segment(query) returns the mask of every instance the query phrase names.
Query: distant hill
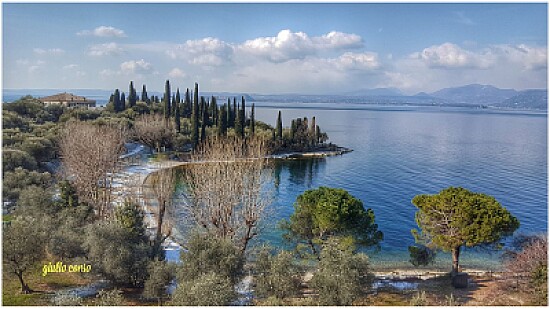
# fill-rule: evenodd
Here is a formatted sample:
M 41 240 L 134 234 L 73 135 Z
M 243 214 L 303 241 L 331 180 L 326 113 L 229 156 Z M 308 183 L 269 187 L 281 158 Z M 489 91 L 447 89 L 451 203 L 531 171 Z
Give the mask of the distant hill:
M 495 105 L 518 94 L 517 90 L 511 89 L 502 89 L 489 85 L 472 84 L 459 87 L 447 88 L 429 94 L 434 97 L 450 101 L 456 103 L 478 105 Z
M 548 110 L 548 91 L 545 89 L 536 89 L 534 90 L 527 90 L 519 92 L 518 94 L 501 102 L 495 106 L 499 107 L 510 108 L 535 109 Z
M 372 89 L 366 89 L 348 92 L 347 92 L 342 95 L 349 96 L 402 96 L 403 94 L 399 89 L 395 88 L 376 88 Z

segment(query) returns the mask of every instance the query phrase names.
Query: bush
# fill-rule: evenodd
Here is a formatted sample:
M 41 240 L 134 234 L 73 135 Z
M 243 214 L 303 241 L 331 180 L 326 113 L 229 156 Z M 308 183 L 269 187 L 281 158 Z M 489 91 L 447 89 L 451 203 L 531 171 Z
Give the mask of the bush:
M 435 251 L 434 251 L 427 247 L 423 246 L 416 245 L 414 246 L 409 246 L 408 248 L 410 255 L 410 261 L 415 267 L 422 266 L 426 266 L 434 263 L 436 255 Z
M 98 306 L 120 306 L 124 305 L 124 299 L 122 295 L 122 291 L 121 291 L 117 289 L 114 289 L 109 291 L 103 290 L 99 291 L 99 292 L 96 296 L 96 303 L 94 303 Z
M 223 277 L 227 277 L 234 286 L 242 277 L 243 273 L 244 258 L 243 254 L 231 241 L 219 238 L 209 234 L 204 234 L 194 233 L 191 237 L 187 245 L 187 250 L 182 250 L 180 259 L 182 263 L 178 270 L 178 282 L 189 281 L 196 279 L 205 274 L 214 273 Z
M 164 261 L 151 261 L 148 266 L 148 272 L 149 276 L 144 285 L 143 296 L 150 299 L 156 299 L 159 305 L 162 305 L 162 301 L 167 295 L 167 288 L 168 286 L 174 278 L 174 266 Z
M 35 159 L 28 153 L 24 151 L 20 150 L 12 149 L 2 149 L 2 155 L 3 173 L 10 171 L 14 171 L 18 167 L 28 170 L 33 170 L 37 169 L 37 163 Z
M 354 300 L 361 294 L 361 286 L 369 280 L 368 271 L 368 259 L 366 255 L 353 253 L 353 245 L 350 245 L 349 240 L 344 240 L 332 237 L 324 245 L 321 254 L 318 271 L 314 275 L 312 281 L 313 288 L 318 292 L 320 305 L 325 306 L 334 306 L 351 305 Z
M 142 286 L 147 275 L 147 266 L 150 249 L 149 245 L 145 242 L 131 242 L 131 235 L 126 228 L 122 227 L 115 222 L 102 222 L 88 226 L 84 246 L 88 253 L 88 257 L 92 261 L 94 269 L 116 284 L 121 285 Z
M 298 273 L 298 269 L 292 263 L 293 258 L 291 253 L 284 251 L 279 252 L 276 256 L 272 256 L 266 248 L 261 251 L 258 257 L 255 270 L 257 274 L 255 279 L 256 285 L 255 291 L 259 297 L 274 297 L 280 299 L 296 295 L 299 288 L 300 281 L 297 277 Z
M 426 306 L 427 304 L 427 300 L 426 296 L 425 291 L 419 291 L 414 295 L 410 301 L 410 306 Z
M 179 282 L 172 299 L 171 305 L 176 306 L 228 306 L 236 297 L 234 286 L 228 277 L 212 272 L 205 274 L 201 275 L 194 280 Z
M 51 174 L 46 172 L 42 173 L 34 171 L 30 171 L 19 167 L 14 170 L 10 172 L 4 172 L 3 183 L 2 192 L 3 190 L 3 199 L 6 200 L 17 201 L 20 197 L 22 191 L 29 187 L 34 186 L 42 188 L 45 188 L 49 186 L 52 180 Z

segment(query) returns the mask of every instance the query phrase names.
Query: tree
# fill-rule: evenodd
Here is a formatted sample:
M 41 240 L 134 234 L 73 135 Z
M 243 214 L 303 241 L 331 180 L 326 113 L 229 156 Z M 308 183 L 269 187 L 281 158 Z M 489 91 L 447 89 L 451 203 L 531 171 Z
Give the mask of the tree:
M 231 108 L 231 103 L 230 98 L 228 98 L 227 107 L 227 127 L 230 128 L 234 126 L 234 124 L 232 114 L 233 112 Z
M 113 95 L 113 101 L 114 111 L 117 113 L 123 110 L 124 109 L 123 106 L 121 106 L 120 98 L 120 94 L 119 89 L 115 89 L 115 91 Z
M 283 250 L 273 257 L 267 248 L 263 248 L 258 256 L 255 266 L 256 275 L 255 280 L 256 285 L 255 292 L 262 297 L 273 297 L 280 299 L 296 295 L 299 288 L 300 281 L 298 269 L 293 263 L 293 257 L 291 253 Z
M 170 215 L 172 212 L 173 195 L 176 187 L 176 176 L 173 169 L 168 168 L 166 169 L 162 169 L 150 175 L 150 186 L 153 196 L 157 203 L 157 212 L 156 216 L 157 222 L 156 227 L 155 238 L 153 246 L 153 256 L 160 258 L 162 258 L 161 249 L 161 245 L 171 234 L 172 227 L 170 220 L 166 218 L 167 211 Z
M 164 118 L 162 115 L 156 114 L 145 114 L 136 118 L 134 125 L 133 132 L 134 138 L 158 152 L 160 152 L 163 147 L 171 147 L 175 134 L 175 130 L 173 122 L 169 119 Z
M 173 295 L 172 300 L 170 305 L 175 306 L 228 306 L 235 299 L 237 295 L 233 286 L 228 278 L 212 272 L 201 276 L 193 280 L 178 283 L 178 285 Z
M 100 290 L 96 296 L 96 301 L 95 305 L 98 306 L 123 306 L 124 304 L 124 298 L 122 295 L 122 291 L 118 289 L 114 289 L 109 291 L 105 290 Z
M 250 123 L 250 134 L 252 137 L 255 133 L 255 106 L 253 102 L 251 110 Z
M 239 112 L 241 114 L 239 115 L 240 121 L 240 125 L 242 129 L 241 136 L 242 137 L 244 138 L 245 128 L 245 117 L 246 119 L 245 110 L 245 101 L 244 96 L 242 96 L 241 101 L 241 108 Z
M 176 101 L 179 99 L 174 99 L 172 103 L 174 107 L 175 110 L 174 113 L 175 127 L 177 132 L 179 133 L 181 129 L 180 109 L 180 104 Z M 177 90 L 179 91 L 179 89 Z M 179 92 L 177 93 L 179 94 Z
M 13 171 L 17 168 L 20 167 L 24 169 L 31 170 L 35 170 L 38 166 L 36 161 L 30 154 L 26 152 L 21 150 L 11 149 L 5 149 L 5 147 L 2 151 L 2 158 L 3 172 Z
M 132 108 L 133 107 L 136 105 L 137 101 L 137 93 L 134 87 L 133 82 L 134 81 L 130 81 L 129 89 L 128 102 L 128 107 Z
M 35 171 L 29 171 L 18 166 L 14 171 L 4 171 L 2 186 L 2 198 L 6 201 L 17 201 L 19 198 L 22 191 L 29 187 L 34 186 L 45 188 L 51 185 L 53 178 L 51 174 L 47 172 L 42 173 Z
M 513 233 L 519 226 L 519 221 L 498 202 L 494 197 L 479 193 L 471 192 L 463 188 L 449 187 L 434 195 L 418 195 L 413 198 L 412 203 L 418 210 L 415 216 L 420 232 L 413 228 L 412 232 L 417 242 L 425 243 L 428 247 L 451 251 L 453 259 L 452 274 L 456 274 L 459 270 L 459 255 L 461 246 L 471 247 L 482 245 L 498 245 L 500 239 Z
M 208 114 L 206 106 L 206 101 L 205 103 L 204 97 L 201 97 L 202 114 L 201 129 L 201 136 L 200 141 L 203 142 L 206 138 L 206 128 L 208 121 Z
M 250 240 L 257 235 L 259 223 L 263 217 L 265 208 L 271 200 L 271 169 L 266 158 L 267 152 L 267 143 L 260 138 L 249 139 L 245 140 L 238 137 L 223 137 L 211 136 L 196 149 L 190 160 L 196 164 L 191 164 L 185 169 L 186 185 L 186 192 L 190 198 L 190 203 L 184 206 L 191 216 L 191 222 L 219 237 L 233 240 L 244 252 Z
M 165 261 L 159 261 L 155 260 L 150 262 L 148 266 L 148 272 L 149 276 L 144 285 L 143 296 L 150 299 L 156 299 L 159 306 L 162 306 L 163 300 L 168 297 L 167 288 L 168 286 L 175 277 L 174 272 L 174 265 L 169 264 Z
M 284 236 L 286 239 L 308 247 L 313 254 L 319 257 L 318 245 L 329 237 L 334 236 L 351 236 L 359 246 L 376 246 L 383 238 L 383 234 L 378 229 L 372 209 L 365 209 L 362 202 L 343 189 L 322 187 L 306 191 L 298 197 L 294 205 L 294 211 L 289 220 L 284 220 L 281 225 L 286 232 Z
M 126 105 L 126 101 L 125 94 L 126 93 L 122 92 L 120 98 L 120 111 L 124 111 L 128 106 Z
M 146 86 L 147 85 L 143 84 L 141 96 L 141 101 L 146 102 L 148 102 L 148 97 L 147 93 Z
M 92 264 L 92 269 L 103 275 L 117 285 L 143 286 L 144 281 L 147 277 L 147 266 L 149 259 L 150 248 L 146 239 L 142 239 L 138 242 L 129 240 L 133 236 L 128 229 L 120 225 L 117 221 L 103 221 L 87 226 L 84 246 L 87 252 L 87 256 Z
M 331 237 L 324 243 L 317 271 L 315 272 L 311 282 L 313 288 L 319 293 L 319 304 L 323 306 L 340 306 L 351 305 L 356 298 L 361 294 L 361 286 L 369 281 L 368 269 L 369 271 L 368 258 L 365 254 L 354 254 L 353 240 L 350 238 L 344 239 L 340 239 L 336 237 Z
M 124 151 L 124 143 L 126 139 L 126 133 L 123 128 L 111 125 L 98 126 L 83 122 L 77 121 L 67 123 L 63 129 L 60 144 L 60 152 L 63 168 L 66 176 L 71 178 L 79 196 L 79 200 L 91 206 L 94 210 L 98 218 L 105 218 L 109 216 L 112 209 L 111 198 L 111 188 L 110 184 L 114 173 L 119 167 L 120 156 Z
M 276 134 L 275 132 L 276 137 L 278 140 L 282 140 L 282 131 L 283 133 L 282 124 L 281 111 L 279 111 L 278 114 L 276 129 Z
M 194 150 L 198 145 L 199 143 L 199 106 L 198 87 L 198 83 L 195 83 L 194 98 L 193 102 L 192 119 L 192 128 L 191 139 Z
M 170 85 L 169 80 L 166 80 L 165 87 L 164 100 L 163 98 L 164 108 L 164 115 L 166 119 L 170 118 L 171 114 L 171 102 L 170 102 L 172 95 L 171 97 Z
M 38 219 L 27 217 L 21 217 L 11 221 L 8 225 L 3 227 L 3 241 L 2 246 L 4 271 L 5 270 L 16 275 L 21 285 L 21 292 L 24 294 L 32 293 L 32 291 L 24 279 L 24 274 L 39 261 L 44 257 L 44 244 L 45 236 L 38 223 Z
M 227 132 L 227 118 L 226 105 L 224 104 L 221 108 L 219 113 L 218 116 L 218 127 L 217 125 L 218 132 L 218 136 L 226 136 Z
M 426 266 L 435 262 L 436 253 L 428 247 L 420 245 L 415 246 L 409 246 L 408 248 L 410 256 L 410 263 L 417 267 L 420 266 Z
M 186 91 L 184 104 L 183 115 L 186 118 L 190 118 L 192 113 L 192 105 L 189 92 L 189 88 L 187 88 Z
M 244 133 L 243 120 L 241 117 L 242 117 L 241 109 L 238 109 L 236 112 L 236 117 L 234 126 L 235 128 L 235 134 L 239 137 L 243 138 L 244 137 Z
M 313 116 L 310 128 L 309 137 L 310 141 L 310 145 L 314 146 L 317 142 L 316 133 L 316 120 L 315 116 Z

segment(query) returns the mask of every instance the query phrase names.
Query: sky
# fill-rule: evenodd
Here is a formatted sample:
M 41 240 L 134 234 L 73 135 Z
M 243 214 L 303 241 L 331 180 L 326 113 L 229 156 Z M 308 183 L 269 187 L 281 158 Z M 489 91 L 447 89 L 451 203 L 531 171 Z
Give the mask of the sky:
M 337 94 L 376 88 L 396 88 L 407 94 L 436 91 L 442 88 L 478 83 L 519 90 L 547 87 L 547 4 L 492 4 L 470 3 L 448 4 L 384 4 L 364 3 L 342 4 L 299 4 L 295 3 L 263 4 L 119 3 L 57 4 L 35 3 L 2 3 L 3 54 L 2 79 L 4 89 L 127 89 L 131 79 L 140 91 L 143 83 L 151 91 L 163 91 L 165 80 L 169 79 L 172 87 L 190 88 L 198 81 L 202 90 L 272 94 L 294 93 L 311 94 Z

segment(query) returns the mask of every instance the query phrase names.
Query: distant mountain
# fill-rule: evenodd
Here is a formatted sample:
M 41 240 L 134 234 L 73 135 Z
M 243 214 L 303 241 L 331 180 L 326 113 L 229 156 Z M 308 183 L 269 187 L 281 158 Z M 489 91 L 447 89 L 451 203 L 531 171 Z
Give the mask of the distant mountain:
M 472 84 L 465 86 L 441 89 L 441 90 L 429 94 L 434 97 L 450 101 L 456 103 L 478 105 L 495 105 L 518 94 L 517 90 L 511 89 L 502 89 L 489 85 Z
M 501 102 L 495 106 L 499 107 L 510 108 L 535 109 L 548 110 L 548 91 L 545 89 L 536 89 L 534 90 L 527 90 L 519 92 L 518 94 Z

